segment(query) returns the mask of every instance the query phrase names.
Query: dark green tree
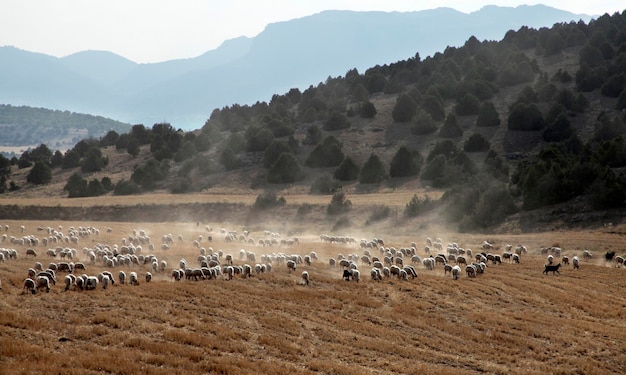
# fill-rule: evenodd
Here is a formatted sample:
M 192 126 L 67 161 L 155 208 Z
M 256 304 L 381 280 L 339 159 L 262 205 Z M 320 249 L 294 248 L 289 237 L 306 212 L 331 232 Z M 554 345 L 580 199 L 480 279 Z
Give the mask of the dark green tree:
M 546 124 L 542 114 L 536 104 L 517 103 L 512 108 L 508 118 L 508 130 L 516 130 L 529 131 L 540 130 L 544 128 Z
M 565 113 L 561 113 L 554 121 L 547 126 L 543 133 L 543 137 L 545 141 L 550 142 L 559 142 L 567 140 L 569 138 L 574 134 L 574 130 L 570 123 L 569 119 Z
M 474 95 L 467 93 L 460 99 L 455 107 L 456 114 L 460 116 L 475 115 L 479 113 L 481 108 L 480 101 Z
M 51 165 L 53 168 L 62 166 L 63 164 L 63 159 L 64 157 L 60 150 L 56 150 L 51 160 Z
M 226 146 L 220 153 L 220 162 L 226 170 L 233 170 L 239 167 L 239 160 L 237 156 L 230 147 Z
M 80 157 L 78 153 L 74 150 L 70 150 L 68 151 L 67 151 L 63 159 L 62 164 L 62 169 L 66 169 L 75 168 L 80 166 Z
M 353 159 L 348 156 L 346 156 L 334 173 L 334 178 L 341 181 L 353 181 L 358 179 L 360 173 L 360 169 L 357 164 L 353 160 Z
M 182 162 L 189 159 L 193 158 L 197 153 L 197 151 L 192 141 L 185 141 L 179 150 L 175 153 L 174 157 L 174 161 L 178 162 Z
M 315 168 L 326 167 L 331 167 L 339 165 L 344 158 L 342 150 L 343 145 L 333 136 L 328 136 L 312 150 L 305 162 L 306 166 Z
M 27 176 L 27 181 L 36 185 L 47 184 L 52 180 L 52 172 L 49 166 L 45 162 L 41 161 L 36 161 Z
M 337 110 L 333 110 L 329 115 L 327 120 L 324 124 L 323 129 L 327 131 L 341 130 L 349 128 L 351 125 L 346 116 Z
M 88 185 L 87 181 L 83 178 L 80 173 L 75 173 L 71 175 L 63 189 L 63 190 L 68 192 L 68 198 L 84 197 L 88 196 Z
M 398 97 L 392 111 L 392 117 L 395 122 L 409 122 L 413 117 L 416 113 L 417 109 L 417 105 L 409 95 L 405 94 L 398 95 Z
M 459 137 L 463 135 L 463 131 L 458 124 L 456 119 L 456 115 L 454 113 L 450 113 L 447 117 L 443 125 L 439 131 L 439 137 L 444 138 L 454 138 Z
M 490 146 L 489 142 L 479 133 L 473 133 L 466 141 L 463 148 L 465 152 L 484 152 L 489 150 Z
M 263 166 L 266 168 L 271 168 L 275 163 L 278 159 L 282 153 L 294 153 L 286 142 L 277 140 L 275 139 L 265 150 L 263 160 Z
M 81 169 L 84 173 L 97 172 L 103 169 L 108 163 L 108 158 L 103 157 L 101 150 L 98 148 L 94 147 L 87 152 L 85 156 L 81 161 Z
M 369 183 L 377 183 L 381 182 L 387 178 L 387 174 L 385 170 L 384 166 L 379 158 L 376 154 L 371 154 L 370 156 L 361 169 L 359 176 L 359 182 L 364 184 Z
M 87 191 L 88 196 L 92 197 L 99 196 L 105 194 L 107 192 L 100 180 L 96 179 L 94 179 L 88 182 Z
M 491 102 L 485 102 L 482 107 L 478 115 L 476 122 L 476 126 L 481 127 L 486 127 L 499 126 L 501 122 L 499 114 L 495 108 L 494 104 Z
M 364 101 L 361 105 L 360 107 L 359 114 L 361 118 L 372 118 L 376 116 L 377 112 L 375 105 L 369 101 Z
M 391 162 L 390 165 L 389 173 L 391 177 L 408 177 L 417 175 L 419 173 L 423 157 L 422 158 L 418 151 L 414 150 L 410 150 L 405 146 L 401 146 L 396 153 Z
M 280 184 L 296 182 L 302 178 L 302 171 L 294 155 L 290 153 L 282 153 L 279 157 L 274 165 L 270 169 L 268 172 L 268 182 Z
M 140 143 L 137 139 L 133 138 L 131 138 L 128 142 L 126 147 L 127 153 L 134 157 L 138 156 L 140 152 Z
M 411 133 L 418 135 L 425 135 L 434 133 L 437 129 L 437 125 L 433 119 L 432 119 L 431 115 L 424 111 L 420 109 L 416 114 L 414 123 L 411 129 Z

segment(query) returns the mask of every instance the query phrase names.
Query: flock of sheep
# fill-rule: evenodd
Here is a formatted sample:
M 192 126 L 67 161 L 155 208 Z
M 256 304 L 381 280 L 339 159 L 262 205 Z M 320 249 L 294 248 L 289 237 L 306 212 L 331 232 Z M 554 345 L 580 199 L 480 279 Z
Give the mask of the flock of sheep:
M 150 282 L 155 274 L 167 274 L 171 281 L 193 281 L 219 279 L 230 280 L 236 277 L 246 278 L 282 269 L 289 273 L 295 272 L 300 266 L 308 267 L 319 259 L 315 250 L 304 254 L 290 253 L 266 250 L 295 250 L 300 244 L 300 238 L 281 239 L 279 233 L 264 231 L 264 239 L 254 240 L 247 231 L 235 231 L 219 230 L 224 243 L 241 243 L 263 249 L 263 255 L 258 256 L 252 251 L 241 249 L 237 256 L 211 247 L 204 247 L 205 243 L 211 244 L 213 236 L 198 235 L 191 243 L 197 252 L 197 258 L 191 261 L 181 258 L 176 267 L 169 267 L 167 259 L 170 248 L 184 242 L 183 235 L 164 234 L 161 238 L 161 245 L 157 247 L 145 230 L 134 230 L 131 235 L 122 238 L 119 244 L 105 244 L 97 241 L 100 230 L 94 227 L 70 227 L 65 233 L 62 227 L 37 227 L 40 236 L 24 234 L 25 226 L 19 227 L 21 236 L 8 236 L 9 226 L 4 226 L 5 232 L 0 237 L 0 246 L 6 243 L 18 248 L 23 247 L 24 256 L 35 260 L 34 266 L 27 270 L 23 286 L 23 293 L 49 292 L 58 281 L 57 274 L 64 273 L 63 283 L 64 291 L 106 289 L 117 282 L 121 284 L 138 285 L 140 279 Z M 523 255 L 529 253 L 525 246 L 504 245 L 504 252 L 497 254 L 495 246 L 486 241 L 482 243 L 480 251 L 475 253 L 454 243 L 443 244 L 442 240 L 426 238 L 419 252 L 417 242 L 400 248 L 385 246 L 385 241 L 379 238 L 357 241 L 352 237 L 320 235 L 320 241 L 325 244 L 336 245 L 338 249 L 351 249 L 355 251 L 345 256 L 341 252 L 327 261 L 330 268 L 340 267 L 343 279 L 359 282 L 362 278 L 360 267 L 367 267 L 372 282 L 394 277 L 400 280 L 416 279 L 418 266 L 427 271 L 432 271 L 440 267 L 456 281 L 464 274 L 469 278 L 474 278 L 486 271 L 489 264 L 520 263 Z M 562 263 L 568 265 L 570 260 L 558 247 L 540 248 L 539 253 L 548 255 L 544 273 L 557 273 L 561 263 L 555 265 L 555 259 L 561 258 Z M 18 249 L 0 247 L 0 262 L 19 258 Z M 315 269 L 309 267 L 300 274 L 302 285 L 309 286 Z M 93 246 L 78 248 L 82 239 L 90 239 Z M 625 263 L 623 256 L 613 256 L 618 267 Z M 579 268 L 579 259 L 575 255 L 571 260 L 573 269 Z M 87 268 L 105 269 L 93 275 L 87 275 Z M 586 259 L 592 258 L 591 252 L 585 250 L 582 256 Z M 50 260 L 46 267 L 39 261 L 44 257 Z M 160 250 L 161 260 L 154 254 Z M 111 234 L 111 229 L 107 227 L 106 232 Z M 208 233 L 213 230 L 206 226 Z

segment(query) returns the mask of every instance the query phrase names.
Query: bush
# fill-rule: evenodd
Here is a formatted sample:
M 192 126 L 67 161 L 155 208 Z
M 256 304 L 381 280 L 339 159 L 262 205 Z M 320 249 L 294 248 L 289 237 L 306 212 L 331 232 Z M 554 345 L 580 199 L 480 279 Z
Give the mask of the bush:
M 329 131 L 340 130 L 349 128 L 351 125 L 346 116 L 339 112 L 334 109 L 329 115 L 327 120 L 324 124 L 323 130 Z
M 343 192 L 338 192 L 333 195 L 330 203 L 327 208 L 327 214 L 334 215 L 347 212 L 351 209 L 352 205 L 351 201 L 347 199 Z
M 284 197 L 278 198 L 275 192 L 264 192 L 258 195 L 253 206 L 253 209 L 258 211 L 283 206 L 287 203 Z
M 116 184 L 114 189 L 113 192 L 114 195 L 131 195 L 138 194 L 140 193 L 140 189 L 138 185 L 132 181 L 121 180 Z
M 359 114 L 361 118 L 374 118 L 377 113 L 376 106 L 375 108 L 374 104 L 368 101 L 366 101 L 362 103 L 360 107 Z
M 318 194 L 330 194 L 335 192 L 341 188 L 341 184 L 336 180 L 334 180 L 330 175 L 323 174 L 317 178 L 314 182 L 311 187 L 311 193 Z
M 305 145 L 314 145 L 318 144 L 321 140 L 323 135 L 321 130 L 320 129 L 317 125 L 311 125 L 307 127 L 306 134 L 305 138 L 302 140 L 302 144 Z
M 543 137 L 545 141 L 550 142 L 559 142 L 564 141 L 571 137 L 574 133 L 574 130 L 570 123 L 569 119 L 565 113 L 561 113 L 552 123 L 547 126 L 543 133 Z
M 618 98 L 617 104 L 616 105 L 616 109 L 618 110 L 622 110 L 626 108 L 626 88 L 622 90 Z
M 602 95 L 609 97 L 618 97 L 623 90 L 626 85 L 626 76 L 623 74 L 617 74 L 608 78 L 602 86 L 601 91 Z
M 487 102 L 483 104 L 483 105 L 478 115 L 476 122 L 476 126 L 481 127 L 486 127 L 499 126 L 501 122 L 499 114 L 495 108 L 494 104 L 491 102 Z
M 471 115 L 475 115 L 479 113 L 481 108 L 479 100 L 474 95 L 470 94 L 465 94 L 458 102 L 455 107 L 455 111 L 457 115 L 462 116 Z
M 359 178 L 359 182 L 364 184 L 367 183 L 378 183 L 383 181 L 386 177 L 386 172 L 384 167 L 378 156 L 372 153 L 363 166 L 360 173 Z
M 333 135 L 325 138 L 323 142 L 315 147 L 309 155 L 304 165 L 314 168 L 327 167 L 331 167 L 339 165 L 344 158 L 344 155 L 342 151 L 342 145 Z
M 489 142 L 480 134 L 474 132 L 470 138 L 466 140 L 463 148 L 465 152 L 484 152 L 489 150 L 490 146 Z
M 264 153 L 263 160 L 263 165 L 266 169 L 272 167 L 282 153 L 292 153 L 291 149 L 287 143 L 283 141 L 274 140 L 266 149 Z
M 442 101 L 438 98 L 432 95 L 424 95 L 422 99 L 420 106 L 425 112 L 429 114 L 434 121 L 443 121 L 445 117 L 445 113 Z
M 102 156 L 102 151 L 98 148 L 94 147 L 89 149 L 84 157 L 81 162 L 81 168 L 82 172 L 86 173 L 97 172 L 102 170 L 108 163 L 108 158 Z
M 406 94 L 402 94 L 398 96 L 392 112 L 392 117 L 395 122 L 407 122 L 411 120 L 415 114 L 417 109 L 417 105 L 416 104 L 411 97 Z
M 268 173 L 268 182 L 273 183 L 293 183 L 303 178 L 302 171 L 294 155 L 290 153 L 282 153 L 279 157 Z
M 454 113 L 450 113 L 447 117 L 443 125 L 439 131 L 439 137 L 444 138 L 454 138 L 459 137 L 463 135 L 463 130 L 459 126 L 457 122 L 456 117 Z
M 230 147 L 226 146 L 220 153 L 220 162 L 225 169 L 230 171 L 238 168 L 239 164 L 239 160 L 237 156 L 234 152 Z
M 367 218 L 366 224 L 369 225 L 375 222 L 383 220 L 387 218 L 391 215 L 391 211 L 390 207 L 386 206 L 375 206 L 372 210 L 368 219 Z
M 508 118 L 508 129 L 512 130 L 531 131 L 540 130 L 545 127 L 545 121 L 541 112 L 536 104 L 517 103 L 513 107 Z
M 410 150 L 405 146 L 401 146 L 396 153 L 390 164 L 390 171 L 389 173 L 391 177 L 407 177 L 419 174 L 422 158 L 418 151 L 414 150 Z
M 429 114 L 423 110 L 420 109 L 415 117 L 414 125 L 410 128 L 412 133 L 418 135 L 424 135 L 433 133 L 437 130 L 437 126 L 435 122 Z
M 75 168 L 80 166 L 80 158 L 79 154 L 75 151 L 74 150 L 71 150 L 67 151 L 63 159 L 62 164 L 62 169 L 68 169 Z
M 345 157 L 334 173 L 334 178 L 341 181 L 353 181 L 358 179 L 360 173 L 360 169 L 356 163 L 349 157 Z
M 424 197 L 423 199 L 414 194 L 411 200 L 405 205 L 404 215 L 408 217 L 415 217 L 431 210 L 435 207 L 435 202 L 431 200 L 428 196 Z
M 75 173 L 71 175 L 63 189 L 63 190 L 68 192 L 68 198 L 84 197 L 88 196 L 88 184 L 86 180 L 82 178 L 82 177 L 79 173 Z
M 36 185 L 40 185 L 49 183 L 52 179 L 52 175 L 51 168 L 45 163 L 41 161 L 36 161 L 34 165 L 30 171 L 27 176 L 27 182 L 30 182 Z

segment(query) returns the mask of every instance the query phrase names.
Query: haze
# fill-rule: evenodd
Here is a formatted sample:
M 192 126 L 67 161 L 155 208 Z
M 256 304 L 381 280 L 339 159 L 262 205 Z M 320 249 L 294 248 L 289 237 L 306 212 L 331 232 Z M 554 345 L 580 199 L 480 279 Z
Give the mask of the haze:
M 331 9 L 362 11 L 416 11 L 441 7 L 450 7 L 469 14 L 487 5 L 510 6 L 542 4 L 580 14 L 599 15 L 623 10 L 623 2 L 611 0 L 599 1 L 560 1 L 556 0 L 536 1 L 462 1 L 458 0 L 432 1 L 388 0 L 384 2 L 371 0 L 347 1 L 326 0 L 304 1 L 274 0 L 270 1 L 238 0 L 228 2 L 189 0 L 175 2 L 163 0 L 96 0 L 92 1 L 74 0 L 3 0 L 0 6 L 0 46 L 9 45 L 26 50 L 60 57 L 86 50 L 101 50 L 110 51 L 136 62 L 145 63 L 194 57 L 218 47 L 223 41 L 241 36 L 254 37 L 262 31 L 267 24 L 294 19 Z

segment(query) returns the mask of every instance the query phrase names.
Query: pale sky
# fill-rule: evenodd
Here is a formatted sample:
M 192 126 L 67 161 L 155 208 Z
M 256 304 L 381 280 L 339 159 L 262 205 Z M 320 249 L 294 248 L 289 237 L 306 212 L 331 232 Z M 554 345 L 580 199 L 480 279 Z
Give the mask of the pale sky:
M 542 4 L 580 14 L 598 15 L 623 11 L 626 7 L 623 0 L 546 0 L 542 1 L 490 0 L 350 0 L 119 0 L 0 0 L 0 46 L 13 46 L 21 49 L 60 57 L 84 50 L 103 50 L 112 52 L 139 63 L 157 62 L 174 59 L 196 57 L 207 51 L 217 48 L 223 41 L 241 36 L 253 37 L 261 33 L 267 24 L 298 18 L 328 10 L 383 11 L 416 11 L 441 7 L 450 7 L 466 13 L 474 12 L 486 5 L 510 6 Z

